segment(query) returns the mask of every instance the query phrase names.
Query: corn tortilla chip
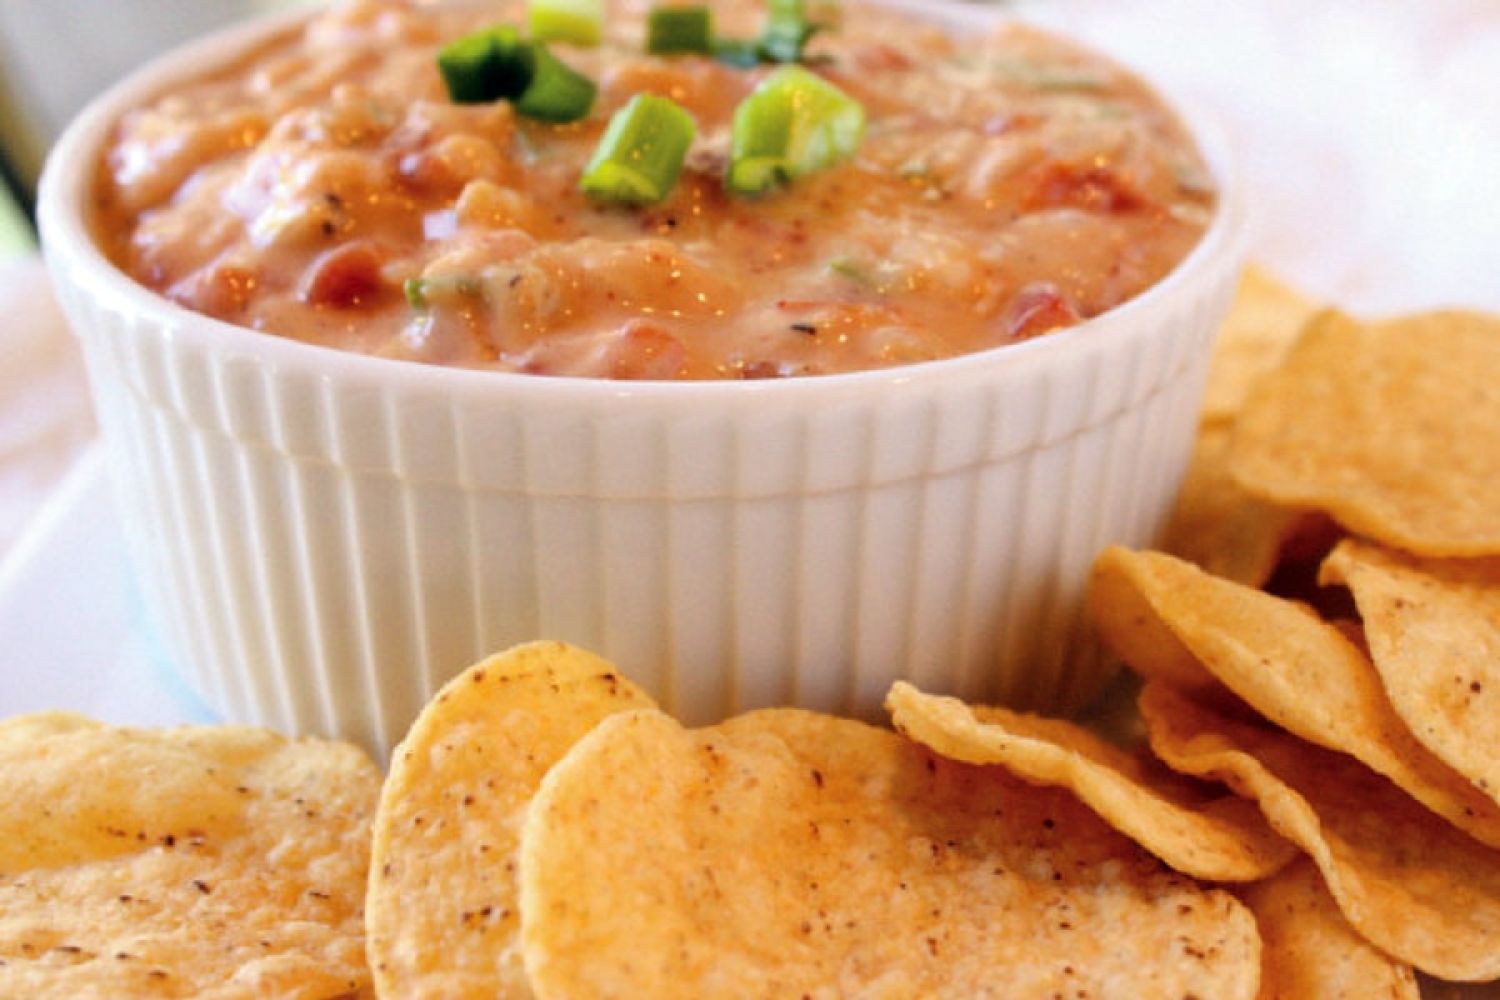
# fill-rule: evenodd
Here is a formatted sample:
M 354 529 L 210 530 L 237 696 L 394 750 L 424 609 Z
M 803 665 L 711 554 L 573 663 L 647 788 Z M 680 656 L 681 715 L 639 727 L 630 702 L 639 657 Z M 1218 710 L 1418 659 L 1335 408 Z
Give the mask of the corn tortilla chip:
M 895 684 L 886 700 L 897 730 L 947 758 L 971 764 L 1002 766 L 1027 782 L 1069 789 L 1112 826 L 1177 870 L 1209 881 L 1252 881 L 1272 874 L 1296 856 L 1296 847 L 1270 829 L 1254 804 L 1212 785 L 1183 779 L 1150 757 L 1131 755 L 1072 722 L 1024 715 L 1001 708 L 968 706 L 957 699 L 924 694 L 905 682 Z
M 310 1000 L 371 995 L 361 924 L 370 820 L 379 786 L 379 771 L 365 754 L 351 745 L 311 739 L 292 741 L 261 730 L 239 727 L 185 727 L 160 731 L 111 727 L 76 716 L 54 713 L 0 722 L 0 997 L 274 997 Z
M 1312 862 L 1303 858 L 1267 881 L 1245 887 L 1239 894 L 1255 915 L 1263 942 L 1261 1000 L 1420 1000 L 1420 992 L 1411 966 L 1391 958 L 1359 936 L 1346 921 L 1325 886 L 1321 874 Z
M 1136 552 L 1117 546 L 1109 546 L 1097 556 L 1092 568 L 1087 597 L 1090 614 L 1102 642 L 1140 676 L 1163 681 L 1211 703 L 1224 699 L 1223 687 L 1172 630 L 1153 605 L 1163 597 L 1155 571 L 1155 563 Z
M 1207 671 L 1235 695 L 1276 724 L 1313 743 L 1351 755 L 1387 777 L 1424 804 L 1485 843 L 1500 847 L 1500 806 L 1418 742 L 1395 711 L 1370 660 L 1339 630 L 1302 605 L 1209 575 L 1164 553 L 1147 553 L 1111 554 L 1112 559 L 1135 564 L 1131 578 L 1140 588 L 1140 598 Z M 1145 675 L 1172 682 L 1170 674 L 1125 657 Z
M 1500 422 L 1500 318 L 1455 311 L 1423 314 L 1366 326 L 1330 311 L 1313 320 L 1279 369 L 1256 383 L 1235 426 L 1232 474 L 1249 492 L 1280 505 L 1323 509 L 1353 532 L 1417 554 L 1433 556 L 1480 556 L 1500 553 L 1500 449 L 1489 444 Z
M 1436 816 L 1384 778 L 1348 756 L 1320 749 L 1268 728 L 1230 721 L 1158 683 L 1147 683 L 1139 700 L 1154 750 L 1175 770 L 1224 781 L 1258 803 L 1273 827 L 1303 848 L 1317 865 L 1346 919 L 1362 936 L 1392 956 L 1442 979 L 1484 981 L 1500 977 L 1500 851 L 1484 846 Z
M 425 708 L 395 753 L 377 812 L 368 899 L 369 953 L 380 995 L 400 998 L 531 996 L 519 953 L 519 911 L 515 864 L 523 815 L 544 773 L 579 738 L 612 712 L 652 706 L 653 702 L 602 659 L 561 642 L 539 642 L 516 647 L 477 664 L 448 683 Z
M 1374 663 L 1395 709 L 1420 742 L 1492 798 L 1500 796 L 1500 559 L 1461 561 L 1420 560 L 1353 540 L 1342 543 L 1324 563 L 1324 580 L 1344 583 L 1352 590 L 1361 614 Z
M 1259 944 L 1251 918 L 1230 896 L 1169 872 L 1064 792 L 1027 786 L 1001 770 L 949 762 L 884 729 L 788 709 L 746 715 L 708 730 L 689 731 L 659 712 L 626 713 L 607 719 L 546 776 L 527 821 L 522 852 L 523 932 L 527 968 L 541 997 L 912 997 L 1147 996 L 1254 997 L 1258 982 Z
M 1201 427 L 1184 483 L 1180 491 L 1163 540 L 1163 549 L 1220 576 L 1253 586 L 1261 586 L 1271 578 L 1283 549 L 1311 517 L 1308 513 L 1268 503 L 1249 494 L 1230 476 L 1231 429 L 1225 424 Z
M 1319 310 L 1317 304 L 1252 263 L 1245 268 L 1229 313 L 1217 336 L 1210 364 L 1201 417 L 1205 423 L 1231 420 L 1239 411 L 1253 383 L 1279 364 L 1307 321 Z

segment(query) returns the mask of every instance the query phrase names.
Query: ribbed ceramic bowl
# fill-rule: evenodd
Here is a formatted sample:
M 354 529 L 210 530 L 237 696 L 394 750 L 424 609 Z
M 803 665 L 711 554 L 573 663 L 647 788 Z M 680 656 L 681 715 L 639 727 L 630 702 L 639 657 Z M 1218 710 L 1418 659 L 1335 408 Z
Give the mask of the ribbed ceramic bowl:
M 185 677 L 224 716 L 293 732 L 344 735 L 383 753 L 445 678 L 486 653 L 529 638 L 562 638 L 603 653 L 690 722 L 773 703 L 873 715 L 893 678 L 968 697 L 1067 710 L 1090 699 L 1106 678 L 1080 617 L 1080 596 L 1093 555 L 1107 543 L 1147 544 L 1160 529 L 1186 463 L 1212 335 L 1224 312 L 1239 265 L 1240 204 L 1225 149 L 1210 131 L 1195 129 L 1222 186 L 1222 203 L 1206 239 L 1165 281 L 1124 306 L 1073 329 L 987 353 L 869 373 L 764 382 L 622 383 L 449 369 L 343 353 L 260 334 L 184 310 L 130 280 L 106 259 L 89 235 L 90 185 L 110 127 L 124 110 L 220 64 L 276 27 L 260 25 L 208 39 L 147 68 L 93 103 L 56 146 L 41 187 L 40 212 L 45 249 L 58 292 L 84 349 L 132 556 L 167 646 Z

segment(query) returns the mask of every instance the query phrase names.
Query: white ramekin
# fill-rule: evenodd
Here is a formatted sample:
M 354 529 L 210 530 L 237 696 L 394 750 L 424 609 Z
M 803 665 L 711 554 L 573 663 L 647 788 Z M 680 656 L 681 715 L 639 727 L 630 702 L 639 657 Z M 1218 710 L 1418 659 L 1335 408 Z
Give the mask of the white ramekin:
M 1202 244 L 1163 282 L 1122 307 L 1070 330 L 987 353 L 869 373 L 764 382 L 625 383 L 447 369 L 344 353 L 260 334 L 181 309 L 117 271 L 91 239 L 87 216 L 96 165 L 113 123 L 125 110 L 244 51 L 278 25 L 258 24 L 201 41 L 135 74 L 90 106 L 57 144 L 40 187 L 40 225 L 54 284 L 83 346 L 133 560 L 168 647 L 187 679 L 227 719 L 355 739 L 383 754 L 445 679 L 488 652 L 534 637 L 565 639 L 610 657 L 684 719 L 696 722 L 775 703 L 871 716 L 894 678 L 966 697 L 1065 710 L 1087 702 L 1107 676 L 1080 617 L 1082 587 L 1093 555 L 1106 543 L 1147 544 L 1158 533 L 1186 463 L 1213 333 L 1226 308 L 1242 255 L 1240 198 L 1223 138 L 1187 114 L 1223 189 L 1222 204 Z M 950 20 L 988 16 L 971 8 L 929 6 Z

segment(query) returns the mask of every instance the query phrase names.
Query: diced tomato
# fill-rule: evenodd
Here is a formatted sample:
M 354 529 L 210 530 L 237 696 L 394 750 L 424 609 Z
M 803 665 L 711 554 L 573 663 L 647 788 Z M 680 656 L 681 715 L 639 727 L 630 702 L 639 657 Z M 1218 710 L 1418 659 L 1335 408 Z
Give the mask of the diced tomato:
M 233 318 L 243 312 L 257 286 L 257 276 L 251 268 L 240 264 L 218 263 L 191 275 L 168 290 L 168 296 L 181 304 L 219 318 Z
M 1058 328 L 1076 325 L 1082 317 L 1072 302 L 1052 284 L 1039 282 L 1026 285 L 1018 291 L 1011 301 L 1006 313 L 1005 328 L 1010 338 L 1017 341 L 1028 339 Z
M 1049 208 L 1069 207 L 1091 212 L 1121 213 L 1134 211 L 1146 206 L 1146 199 L 1116 170 L 1109 166 L 1083 166 L 1069 163 L 1051 162 L 1033 172 L 1022 205 L 1028 211 Z
M 757 360 L 745 364 L 740 370 L 740 378 L 747 380 L 758 380 L 784 378 L 789 377 L 798 373 L 799 367 L 790 363 L 767 360 Z
M 884 43 L 875 43 L 859 47 L 854 54 L 855 61 L 861 71 L 868 73 L 878 73 L 910 70 L 915 64 L 913 59 L 896 45 Z
M 686 348 L 679 339 L 657 324 L 644 320 L 637 319 L 629 321 L 621 327 L 617 337 L 608 350 L 608 374 L 611 378 L 627 380 L 663 380 L 677 377 L 686 358 Z
M 351 308 L 369 303 L 379 295 L 383 286 L 381 271 L 383 259 L 379 251 L 368 242 L 356 241 L 328 251 L 316 258 L 305 276 L 299 291 L 300 300 L 310 305 L 337 308 Z

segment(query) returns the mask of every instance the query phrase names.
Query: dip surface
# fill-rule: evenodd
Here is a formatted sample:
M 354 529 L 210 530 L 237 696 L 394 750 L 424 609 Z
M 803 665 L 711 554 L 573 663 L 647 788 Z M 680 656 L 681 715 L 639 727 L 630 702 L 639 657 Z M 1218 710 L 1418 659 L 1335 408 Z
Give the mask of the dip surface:
M 589 118 L 562 126 L 519 117 L 509 104 L 459 105 L 449 102 L 434 61 L 441 44 L 477 27 L 524 20 L 520 8 L 502 3 L 418 6 L 393 0 L 358 0 L 335 7 L 211 77 L 180 87 L 121 118 L 100 168 L 95 218 L 99 242 L 126 273 L 184 306 L 259 331 L 345 350 L 440 364 L 545 374 L 628 379 L 741 379 L 858 371 L 959 355 L 1024 340 L 1098 314 L 1134 296 L 1166 275 L 1200 240 L 1216 204 L 1209 174 L 1183 127 L 1140 80 L 1100 56 L 1024 27 L 1007 26 L 991 37 L 960 40 L 931 24 L 853 3 L 808 46 L 809 67 L 864 104 L 870 124 L 854 159 L 755 199 L 728 194 L 723 184 L 732 111 L 771 68 L 739 69 L 699 56 L 645 55 L 642 4 L 612 7 L 600 48 L 552 44 L 552 52 L 601 86 Z M 611 114 L 641 91 L 673 98 L 696 118 L 699 133 L 673 194 L 645 209 L 595 205 L 578 190 L 578 178 Z M 753 38 L 764 16 L 758 5 L 718 4 L 719 34 Z M 406 301 L 404 282 L 426 278 L 421 309 Z

